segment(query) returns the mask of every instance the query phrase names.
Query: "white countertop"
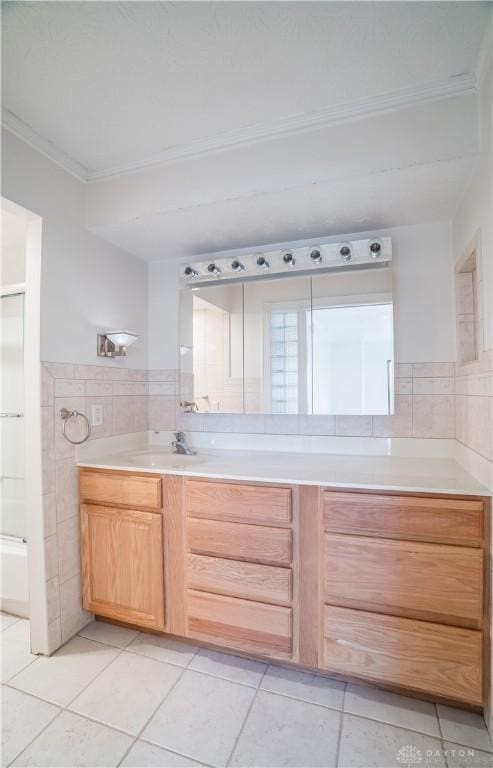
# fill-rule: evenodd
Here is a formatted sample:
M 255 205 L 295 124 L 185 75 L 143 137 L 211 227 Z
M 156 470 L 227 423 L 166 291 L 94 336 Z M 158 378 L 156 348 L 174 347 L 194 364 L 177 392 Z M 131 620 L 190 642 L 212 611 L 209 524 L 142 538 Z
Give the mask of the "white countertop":
M 269 451 L 209 450 L 192 457 L 178 456 L 160 448 L 148 448 L 114 452 L 78 461 L 78 466 L 115 470 L 160 474 L 171 474 L 197 477 L 325 486 L 329 487 L 489 496 L 490 492 L 451 458 L 421 458 L 398 456 L 352 455 L 309 453 L 305 454 Z

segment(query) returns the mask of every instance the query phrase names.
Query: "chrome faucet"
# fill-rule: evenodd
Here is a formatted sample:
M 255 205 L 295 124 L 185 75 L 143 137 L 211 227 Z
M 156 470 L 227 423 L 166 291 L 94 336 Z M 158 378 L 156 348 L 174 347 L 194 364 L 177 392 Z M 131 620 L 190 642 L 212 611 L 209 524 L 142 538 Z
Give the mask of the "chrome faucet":
M 173 451 L 177 454 L 191 455 L 195 455 L 196 451 L 195 451 L 188 445 L 185 434 L 180 431 L 176 431 L 178 432 L 174 432 L 175 438 L 171 445 L 175 450 Z

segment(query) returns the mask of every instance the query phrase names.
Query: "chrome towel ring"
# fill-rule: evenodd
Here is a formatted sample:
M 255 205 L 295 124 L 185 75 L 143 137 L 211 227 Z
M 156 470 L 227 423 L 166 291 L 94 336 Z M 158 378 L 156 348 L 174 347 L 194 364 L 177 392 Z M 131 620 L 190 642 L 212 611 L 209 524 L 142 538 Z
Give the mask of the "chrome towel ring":
M 62 431 L 63 435 L 68 442 L 75 445 L 81 444 L 87 441 L 91 433 L 91 427 L 88 419 L 85 414 L 82 413 L 75 410 L 72 411 L 63 407 L 59 413 L 62 420 Z M 78 418 L 80 417 L 86 422 L 86 435 L 80 440 L 72 440 L 66 433 L 66 426 L 68 421 L 73 418 Z

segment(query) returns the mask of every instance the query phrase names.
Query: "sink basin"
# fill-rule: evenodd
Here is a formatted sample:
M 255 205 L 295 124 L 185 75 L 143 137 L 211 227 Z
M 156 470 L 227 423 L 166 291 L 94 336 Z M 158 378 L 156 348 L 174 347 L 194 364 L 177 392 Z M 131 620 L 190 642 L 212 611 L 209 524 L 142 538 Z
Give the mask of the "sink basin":
M 142 451 L 133 453 L 129 461 L 132 465 L 146 467 L 159 467 L 166 468 L 170 467 L 183 469 L 189 466 L 204 463 L 206 458 L 195 455 L 177 454 L 166 451 L 153 450 L 155 451 Z

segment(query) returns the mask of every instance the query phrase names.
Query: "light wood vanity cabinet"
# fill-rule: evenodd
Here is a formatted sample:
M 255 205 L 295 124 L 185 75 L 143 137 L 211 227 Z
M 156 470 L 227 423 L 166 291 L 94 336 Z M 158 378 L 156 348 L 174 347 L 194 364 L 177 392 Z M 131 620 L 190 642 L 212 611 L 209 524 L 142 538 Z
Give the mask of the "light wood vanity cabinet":
M 127 473 L 82 469 L 80 473 L 84 607 L 100 616 L 176 635 L 250 655 L 274 659 L 344 677 L 361 679 L 412 694 L 478 707 L 485 705 L 488 671 L 487 639 L 489 623 L 487 594 L 489 503 L 487 499 L 331 490 L 310 486 L 289 486 Z
M 163 520 L 160 507 L 156 508 L 157 498 L 160 504 L 160 480 L 152 477 L 152 484 L 141 483 L 148 478 L 84 471 L 80 473 L 81 513 L 81 554 L 83 589 L 83 605 L 86 610 L 113 619 L 131 623 L 150 629 L 164 630 L 163 537 Z M 114 502 L 119 505 L 126 500 L 124 492 L 128 491 L 129 507 L 110 506 Z M 131 508 L 130 504 L 136 501 L 150 509 Z

